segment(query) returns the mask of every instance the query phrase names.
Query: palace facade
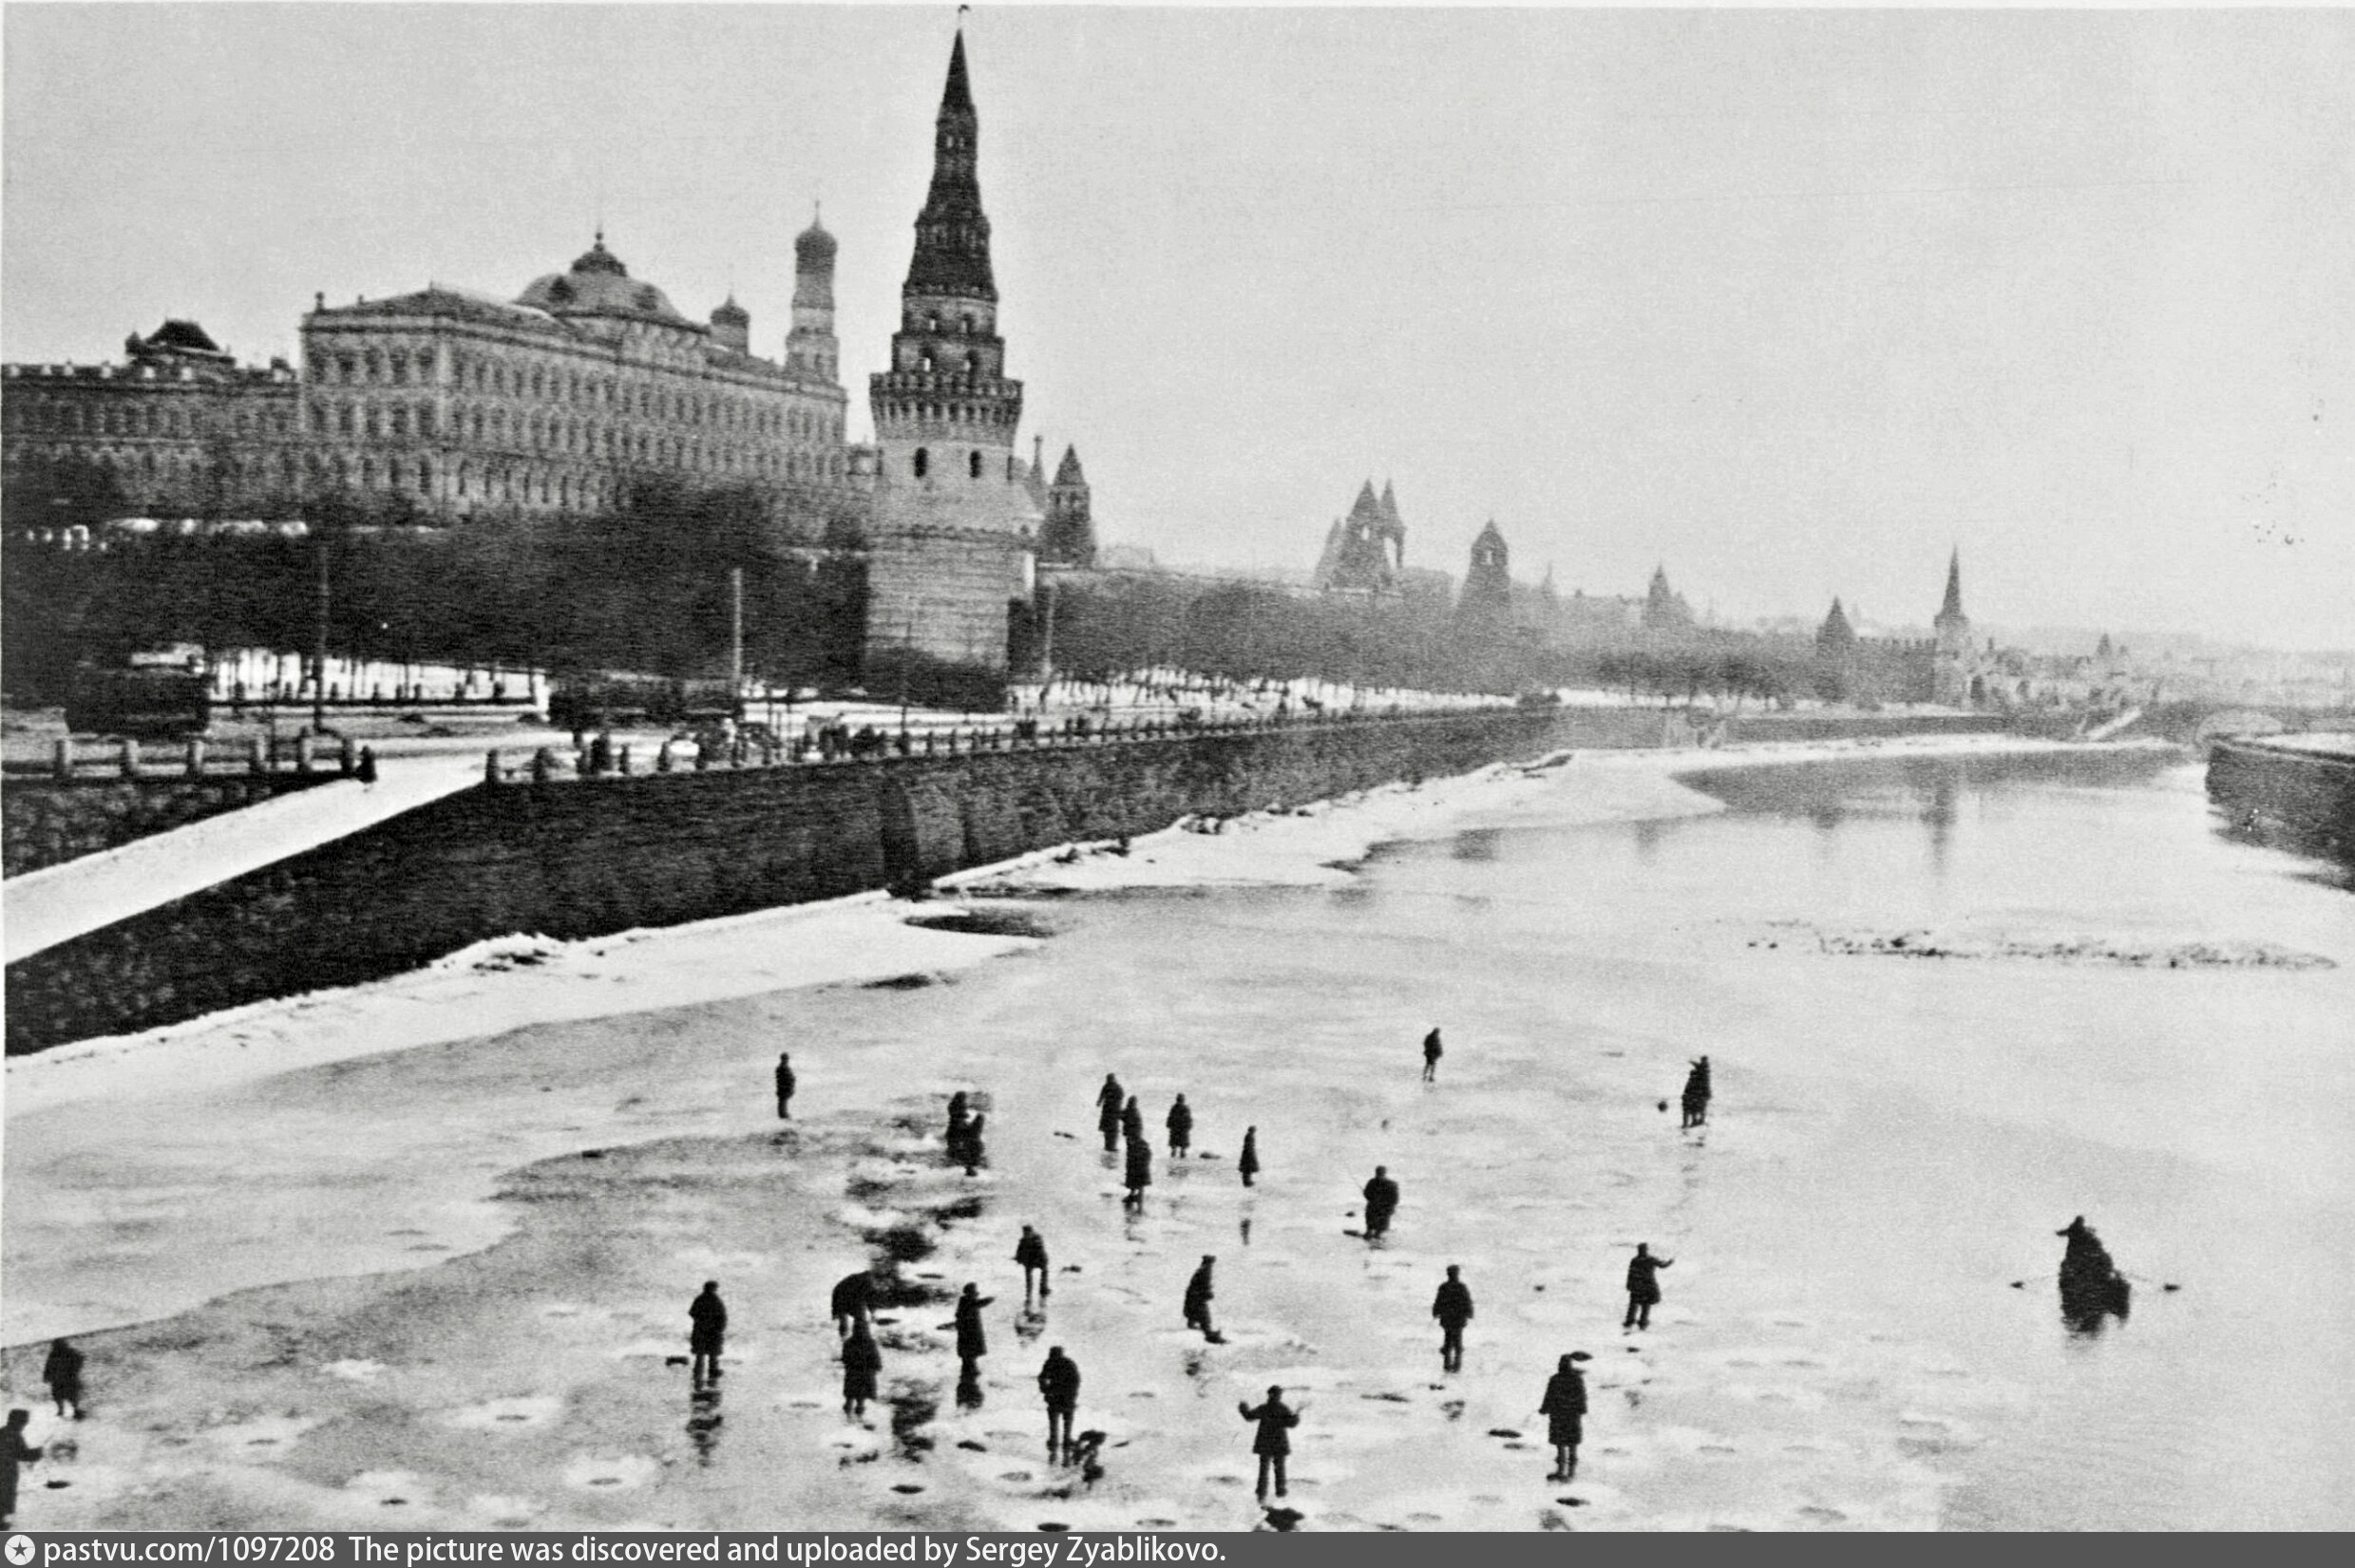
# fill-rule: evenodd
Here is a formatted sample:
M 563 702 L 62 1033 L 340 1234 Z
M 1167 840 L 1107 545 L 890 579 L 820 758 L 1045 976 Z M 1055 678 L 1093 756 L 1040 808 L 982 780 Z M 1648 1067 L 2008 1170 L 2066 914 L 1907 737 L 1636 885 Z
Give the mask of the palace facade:
M 632 482 L 657 477 L 705 488 L 746 486 L 767 493 L 784 511 L 822 505 L 851 479 L 831 314 L 835 240 L 815 223 L 797 239 L 794 319 L 782 364 L 751 353 L 749 314 L 730 298 L 700 324 L 681 314 L 659 287 L 633 276 L 598 236 L 565 271 L 538 277 L 513 301 L 440 286 L 390 298 L 329 308 L 322 299 L 303 319 L 302 424 L 313 492 L 407 498 L 427 514 L 456 519 L 485 511 L 588 512 L 613 505 Z

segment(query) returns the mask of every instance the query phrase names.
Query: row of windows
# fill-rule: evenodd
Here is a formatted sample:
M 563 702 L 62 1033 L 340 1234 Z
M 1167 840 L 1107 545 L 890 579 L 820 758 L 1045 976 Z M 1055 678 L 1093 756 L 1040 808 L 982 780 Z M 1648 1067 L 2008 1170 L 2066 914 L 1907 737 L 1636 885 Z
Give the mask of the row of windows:
M 911 472 L 914 479 L 922 480 L 929 476 L 933 464 L 930 450 L 920 446 L 913 453 L 911 459 Z M 985 456 L 980 450 L 973 449 L 966 453 L 964 465 L 968 479 L 978 481 L 983 477 L 985 469 Z M 1007 478 L 1011 481 L 1016 477 L 1015 467 L 1016 460 L 1009 455 Z M 955 459 L 953 454 L 944 454 L 944 460 L 953 463 Z
M 593 444 L 551 447 L 544 440 L 533 443 L 536 451 L 556 451 L 591 461 L 620 461 L 737 478 L 840 482 L 845 476 L 845 462 L 839 453 L 782 452 L 771 449 L 751 450 L 708 444 L 649 432 L 602 430 Z M 348 430 L 339 433 L 350 435 L 364 433 Z
M 840 440 L 840 419 L 805 410 L 781 410 L 746 397 L 679 391 L 626 383 L 598 373 L 544 366 L 524 367 L 472 355 L 453 355 L 456 387 L 481 394 L 528 398 L 615 409 L 646 418 L 710 425 L 753 433 Z M 435 352 L 369 349 L 314 354 L 313 379 L 322 384 L 431 384 Z
M 244 436 L 291 433 L 293 425 L 291 410 L 283 406 L 267 409 L 241 406 L 210 422 L 199 419 L 199 408 L 181 396 L 160 403 L 116 403 L 97 406 L 78 401 L 20 403 L 12 399 L 0 406 L 8 430 L 29 433 L 135 436 L 191 439 L 215 431 Z
M 921 420 L 938 423 L 947 422 L 974 425 L 1011 425 L 1018 420 L 1019 407 L 1002 403 L 921 403 L 883 399 L 877 404 L 876 412 L 880 420 Z

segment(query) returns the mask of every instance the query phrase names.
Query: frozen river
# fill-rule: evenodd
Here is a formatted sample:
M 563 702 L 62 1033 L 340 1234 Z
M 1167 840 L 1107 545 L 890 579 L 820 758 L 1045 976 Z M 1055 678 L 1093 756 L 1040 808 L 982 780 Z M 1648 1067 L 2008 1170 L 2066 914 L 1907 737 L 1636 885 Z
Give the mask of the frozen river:
M 936 984 L 743 993 L 615 1015 L 593 999 L 626 977 L 581 973 L 545 1023 L 126 1103 L 66 1098 L 9 1121 L 8 1216 L 12 1343 L 67 1323 L 166 1319 L 89 1340 L 101 1410 L 26 1521 L 527 1524 L 1251 1525 L 1249 1436 L 1234 1402 L 1280 1382 L 1307 1403 L 1292 1470 L 1305 1528 L 2349 1527 L 2355 1514 L 2355 902 L 2304 863 L 2213 836 L 2194 768 L 2147 754 L 1796 765 L 1689 777 L 1710 799 L 1660 797 L 1661 821 L 1597 824 L 1586 758 L 1391 843 L 1336 886 L 1154 891 L 1042 902 L 1048 941 L 921 935 L 1002 954 L 978 965 L 906 958 Z M 930 1216 L 916 1281 L 995 1293 L 983 1405 L 957 1409 L 943 1304 L 901 1311 L 885 1338 L 887 1405 L 858 1428 L 837 1410 L 824 1292 L 883 1232 Z M 1210 1160 L 1157 1174 L 1142 1217 L 1123 1218 L 1089 1103 L 1108 1068 L 1142 1096 L 1151 1128 L 1183 1090 Z M 1040 1464 L 1034 1372 L 1046 1343 L 1066 1344 L 1088 1376 L 1079 1424 L 1110 1432 L 1106 1476 L 1090 1490 Z M 2082 1212 L 2137 1284 L 2131 1319 L 2081 1336 L 2058 1318 L 2055 1230 Z M 1548 1486 L 1537 1399 L 1558 1354 L 1589 1350 L 1595 1406 L 1577 1483 Z M 692 1402 L 663 1352 L 683 1350 L 686 1298 L 716 1275 L 734 1311 L 726 1405 Z M 990 1168 L 969 1182 L 913 1135 L 957 1086 L 989 1095 Z M 1463 1372 L 1442 1377 L 1428 1303 L 1448 1263 L 1461 1263 L 1479 1307 Z M 1649 1333 L 1622 1334 L 1620 1275 L 1635 1240 L 1675 1259 Z M 1014 1235 L 1031 1221 L 1062 1269 L 1049 1313 L 1017 1320 Z M 1202 1254 L 1219 1255 L 1220 1348 L 1181 1329 L 1179 1293 Z M 1659 1109 L 1700 1050 L 1717 1067 L 1711 1127 L 1686 1136 Z M 1388 1245 L 1355 1238 L 1356 1191 L 1380 1162 L 1405 1189 Z M 774 1141 L 762 1084 L 781 1045 L 803 1071 L 799 1131 Z M 1257 1124 L 1267 1175 L 1246 1195 L 1230 1163 L 1243 1125 Z M 681 950 L 797 938 L 758 923 L 677 937 Z M 1436 1086 L 1420 1084 L 1417 1042 L 1435 1023 L 1449 1043 Z M 314 1027 L 366 1029 L 367 999 L 310 1011 Z M 7 1362 L 20 1399 L 34 1362 L 21 1348 Z

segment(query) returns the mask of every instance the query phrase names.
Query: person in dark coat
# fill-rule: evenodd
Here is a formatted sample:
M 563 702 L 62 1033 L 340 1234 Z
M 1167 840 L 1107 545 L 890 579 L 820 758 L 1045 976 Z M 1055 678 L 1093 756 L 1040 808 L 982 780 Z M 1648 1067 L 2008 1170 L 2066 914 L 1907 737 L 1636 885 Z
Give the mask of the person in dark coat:
M 692 1301 L 689 1311 L 691 1321 L 691 1380 L 699 1386 L 708 1380 L 716 1381 L 721 1375 L 721 1358 L 728 1314 L 718 1294 L 716 1281 L 706 1281 L 700 1294 Z
M 846 1276 L 836 1284 L 831 1294 L 830 1308 L 840 1335 L 847 1337 L 857 1324 L 867 1319 L 871 1313 L 874 1294 L 874 1279 L 869 1272 L 863 1270 Z
M 1124 1201 L 1132 1206 L 1141 1206 L 1145 1189 L 1151 1183 L 1151 1153 L 1149 1144 L 1140 1136 L 1128 1141 L 1126 1151 L 1125 1185 L 1127 1190 Z
M 1115 1075 L 1109 1072 L 1097 1097 L 1099 1112 L 1098 1123 L 1106 1152 L 1115 1152 L 1122 1120 L 1121 1112 L 1127 1097 Z
M 952 1152 L 956 1151 L 966 1137 L 970 1124 L 969 1101 L 965 1091 L 960 1090 L 953 1093 L 948 1103 L 947 1119 L 944 1141 Z
M 1211 1317 L 1210 1305 L 1214 1295 L 1213 1283 L 1214 1256 L 1205 1255 L 1186 1288 L 1183 1306 L 1186 1327 L 1198 1329 L 1208 1338 L 1216 1338 Z
M 1252 1186 L 1256 1176 L 1262 1168 L 1256 1143 L 1256 1126 L 1246 1128 L 1238 1163 L 1238 1167 L 1243 1184 L 1247 1187 Z
M 860 1317 L 843 1347 L 845 1415 L 852 1419 L 863 1419 L 867 1402 L 877 1397 L 878 1383 L 882 1366 L 882 1358 L 865 1318 Z
M 978 1297 L 977 1285 L 968 1282 L 964 1287 L 956 1309 L 954 1323 L 958 1354 L 960 1362 L 960 1374 L 966 1381 L 978 1377 L 978 1360 L 988 1352 L 981 1309 L 995 1299 Z
M 7 1528 L 12 1521 L 17 1503 L 21 1465 L 40 1461 L 45 1450 L 25 1442 L 24 1432 L 31 1413 L 22 1407 L 9 1410 L 4 1427 L 0 1427 L 0 1528 Z
M 1190 1139 L 1194 1116 L 1182 1093 L 1177 1095 L 1166 1120 L 1169 1153 L 1172 1160 L 1187 1158 L 1190 1149 Z
M 1692 1061 L 1681 1097 L 1682 1129 L 1705 1124 L 1708 1103 L 1712 1094 L 1709 1060 L 1705 1055 Z
M 1060 1346 L 1052 1347 L 1036 1378 L 1046 1407 L 1049 1426 L 1048 1447 L 1051 1458 L 1070 1457 L 1073 1418 L 1081 1386 L 1081 1372 Z
M 1548 1442 L 1556 1448 L 1557 1465 L 1549 1480 L 1567 1481 L 1574 1478 L 1578 1448 L 1583 1437 L 1583 1419 L 1587 1407 L 1587 1396 L 1580 1363 L 1591 1358 L 1583 1351 L 1561 1356 L 1556 1373 L 1549 1378 L 1538 1410 L 1548 1418 Z
M 1267 1496 L 1272 1473 L 1275 1494 L 1282 1498 L 1286 1492 L 1285 1464 L 1289 1451 L 1289 1430 L 1299 1425 L 1301 1413 L 1283 1405 L 1281 1386 L 1270 1386 L 1265 1402 L 1255 1409 L 1244 1401 L 1237 1406 L 1244 1420 L 1258 1424 L 1252 1450 L 1260 1458 L 1256 1494 L 1263 1502 Z
M 1434 1027 L 1423 1040 L 1423 1081 L 1427 1083 L 1435 1082 L 1435 1069 L 1443 1054 L 1440 1030 Z
M 1460 1281 L 1460 1265 L 1449 1265 L 1445 1281 L 1439 1286 L 1432 1307 L 1432 1314 L 1443 1328 L 1443 1370 L 1460 1371 L 1463 1351 L 1463 1330 L 1475 1314 L 1470 1289 Z
M 796 1086 L 796 1079 L 790 1066 L 788 1053 L 779 1053 L 774 1075 L 778 1118 L 789 1120 L 789 1103 Z
M 1044 1242 L 1032 1226 L 1025 1224 L 1013 1257 L 1024 1271 L 1025 1297 L 1027 1303 L 1033 1294 L 1035 1274 L 1036 1294 L 1042 1301 L 1051 1292 L 1049 1279 L 1050 1262 Z
M 1120 1123 L 1122 1134 L 1125 1140 L 1130 1143 L 1141 1142 L 1145 1138 L 1143 1115 L 1139 1099 L 1132 1094 L 1127 1101 L 1121 1112 Z
M 1662 1299 L 1656 1273 L 1672 1265 L 1672 1260 L 1657 1257 L 1649 1253 L 1647 1243 L 1639 1243 L 1627 1268 L 1625 1282 L 1629 1302 L 1622 1328 L 1648 1329 L 1649 1311 Z
M 54 1341 L 45 1360 L 42 1375 L 48 1389 L 59 1417 L 78 1420 L 82 1418 L 84 1399 L 82 1376 L 85 1356 L 64 1337 Z
M 1365 1235 L 1369 1240 L 1384 1236 L 1399 1200 L 1398 1184 L 1387 1176 L 1387 1166 L 1377 1166 L 1375 1176 L 1366 1183 L 1362 1191 L 1365 1206 Z

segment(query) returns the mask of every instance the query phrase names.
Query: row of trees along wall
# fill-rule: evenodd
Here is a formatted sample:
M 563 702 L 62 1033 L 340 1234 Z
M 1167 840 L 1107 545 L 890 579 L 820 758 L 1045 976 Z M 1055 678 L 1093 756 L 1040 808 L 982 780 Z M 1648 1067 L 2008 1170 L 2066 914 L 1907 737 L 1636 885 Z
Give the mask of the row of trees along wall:
M 1312 678 L 1364 687 L 1496 693 L 1560 688 L 1624 690 L 1638 697 L 1757 699 L 1846 695 L 1844 671 L 1805 638 L 1695 629 L 1673 632 L 1601 631 L 1584 637 L 1541 634 L 1534 626 L 1467 616 L 1439 593 L 1304 595 L 1272 586 L 1138 572 L 1061 576 L 1016 618 L 1016 668 L 1049 664 L 1056 675 L 1082 682 L 1113 680 L 1143 671 L 1172 668 L 1237 683 Z
M 858 680 L 865 590 L 853 517 L 788 522 L 752 491 L 698 491 L 650 482 L 611 513 L 579 517 L 481 517 L 448 528 L 403 527 L 327 506 L 312 511 L 313 538 L 130 536 L 82 551 L 14 542 L 0 557 L 0 673 L 12 699 L 62 702 L 76 663 L 174 643 L 305 650 L 313 646 L 319 552 L 328 554 L 332 650 L 371 659 L 588 671 L 629 671 L 679 679 L 725 673 L 731 635 L 730 567 L 743 569 L 747 671 L 777 682 L 839 688 Z

